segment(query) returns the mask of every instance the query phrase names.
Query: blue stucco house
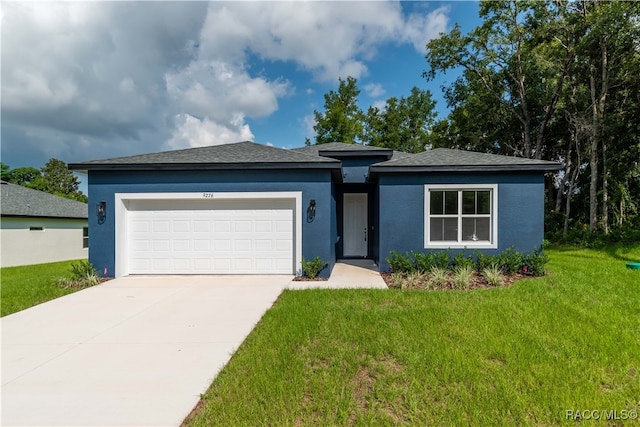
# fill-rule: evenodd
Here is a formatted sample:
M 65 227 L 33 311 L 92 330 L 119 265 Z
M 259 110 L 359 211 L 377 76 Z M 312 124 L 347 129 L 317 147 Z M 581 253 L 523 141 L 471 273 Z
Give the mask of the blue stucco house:
M 477 249 L 492 255 L 510 247 L 526 252 L 536 249 L 543 241 L 544 173 L 560 169 L 559 163 L 440 148 L 414 154 L 395 152 L 389 149 L 352 144 L 332 143 L 289 150 L 248 142 L 229 144 L 69 164 L 70 169 L 87 171 L 89 204 L 95 210 L 89 217 L 89 259 L 97 269 L 113 276 L 140 274 L 300 274 L 302 260 L 318 256 L 329 263 L 321 275 L 328 276 L 338 258 L 365 258 L 375 260 L 382 272 L 389 269 L 386 259 L 392 251 L 427 251 L 433 249 Z

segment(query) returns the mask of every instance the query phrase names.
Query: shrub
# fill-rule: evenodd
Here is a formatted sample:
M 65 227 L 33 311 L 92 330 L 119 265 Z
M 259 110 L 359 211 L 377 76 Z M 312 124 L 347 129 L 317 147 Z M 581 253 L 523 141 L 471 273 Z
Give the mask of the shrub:
M 65 288 L 84 288 L 94 286 L 100 283 L 100 280 L 97 272 L 91 263 L 85 259 L 81 261 L 72 263 L 69 271 L 70 277 L 66 277 L 58 278 L 57 281 L 58 286 Z
M 504 276 L 501 270 L 497 265 L 493 265 L 482 270 L 482 274 L 485 279 L 490 286 L 503 286 L 505 282 Z
M 432 252 L 426 253 L 412 251 L 411 255 L 413 259 L 412 266 L 415 270 L 422 272 L 427 272 L 433 267 L 434 263 L 434 257 Z
M 487 255 L 477 250 L 475 250 L 474 254 L 476 259 L 477 269 L 481 271 L 494 265 L 498 265 L 499 264 L 498 260 L 496 256 Z
M 432 289 L 442 287 L 447 284 L 448 280 L 448 272 L 446 269 L 438 267 L 433 267 L 429 273 L 429 278 L 427 282 L 428 287 Z
M 469 286 L 473 279 L 474 269 L 467 266 L 458 266 L 454 268 L 454 275 L 453 282 L 455 287 L 459 289 L 463 289 Z
M 409 256 L 403 255 L 395 251 L 390 251 L 390 257 L 386 258 L 387 263 L 389 264 L 393 272 L 411 272 L 413 269 L 412 263 Z
M 472 269 L 476 269 L 476 263 L 472 257 L 466 256 L 464 252 L 460 253 L 458 253 L 453 259 L 453 265 L 457 267 L 468 267 Z
M 306 261 L 303 256 L 301 261 L 302 267 L 303 275 L 310 278 L 316 278 L 320 271 L 325 268 L 328 264 L 317 255 L 312 261 Z
M 406 281 L 405 278 L 405 273 L 393 273 L 390 275 L 391 281 L 391 287 L 396 288 L 403 289 L 405 286 Z
M 448 269 L 449 268 L 450 260 L 450 256 L 448 248 L 446 251 L 434 251 L 433 254 L 433 263 L 434 267 L 436 267 L 444 269 Z
M 523 255 L 512 247 L 505 250 L 498 255 L 497 258 L 498 265 L 507 275 L 511 275 L 516 273 L 520 270 L 523 265 Z
M 527 254 L 523 257 L 523 262 L 524 266 L 523 269 L 527 273 L 529 273 L 535 276 L 543 276 L 545 273 L 545 266 L 548 261 L 548 257 L 544 251 L 543 247 L 541 246 L 531 253 Z

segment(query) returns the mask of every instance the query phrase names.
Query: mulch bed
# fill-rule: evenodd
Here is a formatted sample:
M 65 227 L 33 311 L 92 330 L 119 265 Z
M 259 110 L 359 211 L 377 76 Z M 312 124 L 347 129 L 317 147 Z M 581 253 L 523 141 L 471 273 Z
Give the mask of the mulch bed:
M 303 281 L 301 282 L 310 281 L 326 281 L 329 279 L 327 278 L 318 277 L 314 278 L 310 278 L 305 276 L 297 276 L 295 277 L 294 277 L 293 281 Z
M 428 286 L 427 282 L 428 278 L 428 275 L 422 275 L 420 279 L 416 280 L 412 286 L 402 288 L 405 289 L 423 289 L 427 290 L 431 289 L 438 290 L 464 290 L 485 289 L 496 288 L 496 286 L 489 285 L 484 277 L 476 271 L 471 282 L 465 289 L 456 288 L 452 280 L 441 286 L 435 288 Z M 504 283 L 501 287 L 509 287 L 515 282 L 522 279 L 533 277 L 533 275 L 520 272 L 509 276 L 504 276 Z M 387 286 L 392 289 L 402 289 L 394 283 L 392 277 L 393 273 L 385 272 L 380 273 Z

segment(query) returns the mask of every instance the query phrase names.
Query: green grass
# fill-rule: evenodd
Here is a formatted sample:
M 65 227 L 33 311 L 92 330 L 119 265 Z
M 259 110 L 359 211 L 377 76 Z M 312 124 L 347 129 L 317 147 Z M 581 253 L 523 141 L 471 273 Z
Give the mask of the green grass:
M 5 316 L 64 295 L 74 292 L 74 289 L 63 289 L 56 284 L 56 278 L 68 276 L 72 261 L 61 262 L 15 267 L 7 267 L 0 269 L 0 316 Z
M 574 424 L 565 415 L 570 410 L 640 410 L 640 272 L 626 269 L 624 260 L 640 261 L 640 245 L 629 248 L 611 247 L 601 251 L 559 247 L 550 248 L 549 276 L 521 281 L 508 288 L 468 291 L 342 290 L 285 291 L 207 390 L 196 412 L 184 422 L 188 426 L 331 425 L 543 425 Z

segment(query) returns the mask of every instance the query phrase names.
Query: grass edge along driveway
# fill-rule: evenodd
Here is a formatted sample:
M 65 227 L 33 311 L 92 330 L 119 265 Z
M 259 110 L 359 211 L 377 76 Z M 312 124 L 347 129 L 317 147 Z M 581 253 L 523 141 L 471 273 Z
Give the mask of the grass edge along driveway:
M 632 422 L 640 409 L 640 273 L 626 269 L 624 260 L 640 261 L 640 245 L 630 248 L 610 248 L 598 251 L 559 246 L 548 250 L 551 259 L 546 277 L 521 281 L 509 288 L 469 291 L 329 290 L 285 291 L 207 390 L 195 411 L 184 421 L 184 426 L 227 425 L 543 425 L 573 424 L 577 416 L 617 417 L 617 423 Z

